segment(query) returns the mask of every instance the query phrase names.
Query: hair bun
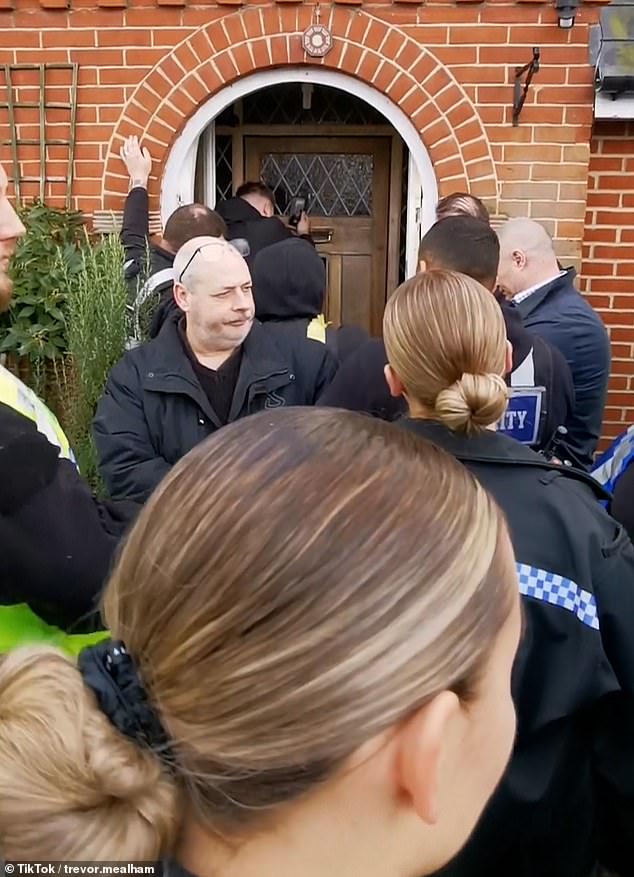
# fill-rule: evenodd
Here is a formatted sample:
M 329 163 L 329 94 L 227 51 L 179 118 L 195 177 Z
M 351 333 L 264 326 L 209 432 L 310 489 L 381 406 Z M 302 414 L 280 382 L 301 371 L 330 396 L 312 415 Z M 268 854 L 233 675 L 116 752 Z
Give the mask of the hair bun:
M 508 403 L 508 388 L 503 378 L 494 374 L 474 374 L 464 373 L 458 381 L 438 393 L 434 406 L 434 412 L 438 420 L 452 430 L 458 432 L 463 432 L 469 435 L 480 431 L 496 423 L 503 415 Z

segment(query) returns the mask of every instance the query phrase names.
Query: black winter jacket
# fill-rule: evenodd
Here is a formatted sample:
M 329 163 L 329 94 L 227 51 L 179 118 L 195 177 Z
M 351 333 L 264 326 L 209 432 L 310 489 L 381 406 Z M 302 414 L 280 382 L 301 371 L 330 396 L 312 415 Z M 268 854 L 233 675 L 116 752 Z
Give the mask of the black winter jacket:
M 567 443 L 583 466 L 590 466 L 600 436 L 610 369 L 610 343 L 606 329 L 600 317 L 574 286 L 575 270 L 570 268 L 565 274 L 535 292 L 517 305 L 526 327 L 559 349 L 571 369 L 575 395 L 574 409 L 568 425 Z
M 277 216 L 265 217 L 243 198 L 234 197 L 217 203 L 216 210 L 227 223 L 229 240 L 240 238 L 248 241 L 250 251 L 246 261 L 250 266 L 258 252 L 266 247 L 295 236 Z
M 492 432 L 469 439 L 452 433 L 439 424 L 403 419 L 398 424 L 441 446 L 467 466 L 494 497 L 506 515 L 516 555 L 526 623 L 526 630 L 514 671 L 513 690 L 518 716 L 518 737 L 509 768 L 468 845 L 441 874 L 450 877 L 589 877 L 598 860 L 624 877 L 634 874 L 634 605 L 634 549 L 624 531 L 601 507 L 602 489 L 585 473 L 549 464 L 544 458 L 505 436 Z
M 73 463 L 60 457 L 58 448 L 49 442 L 32 421 L 7 405 L 0 403 L 0 586 L 0 605 L 27 603 L 40 618 L 67 631 L 79 632 L 93 627 L 99 596 L 109 574 L 118 542 L 137 510 L 133 504 L 96 501 Z
M 195 375 L 179 336 L 178 317 L 166 322 L 157 338 L 126 353 L 111 373 L 93 423 L 100 470 L 111 496 L 144 502 L 173 465 L 198 443 L 223 425 L 216 414 Z M 242 358 L 228 423 L 263 409 L 294 405 L 311 405 L 333 376 L 337 366 L 325 346 L 307 339 L 295 330 L 255 322 L 242 347 Z

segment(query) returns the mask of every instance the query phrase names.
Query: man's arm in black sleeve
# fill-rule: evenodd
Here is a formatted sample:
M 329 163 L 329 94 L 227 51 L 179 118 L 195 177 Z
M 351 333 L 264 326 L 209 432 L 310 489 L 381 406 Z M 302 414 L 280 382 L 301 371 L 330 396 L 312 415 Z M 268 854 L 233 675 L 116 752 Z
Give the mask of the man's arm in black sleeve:
M 130 191 L 125 201 L 123 224 L 121 237 L 125 250 L 125 275 L 127 280 L 134 278 L 141 272 L 145 265 L 149 236 L 149 211 L 147 187 L 152 165 L 152 158 L 146 146 L 142 148 L 136 135 L 125 139 L 120 150 L 121 159 L 129 175 L 130 181 Z
M 138 185 L 130 191 L 125 202 L 121 239 L 125 250 L 125 268 L 126 280 L 136 276 L 141 272 L 145 262 L 149 240 L 149 205 L 147 189 Z
M 59 451 L 25 418 L 12 411 L 13 433 L 0 449 L 0 479 L 3 487 L 0 499 L 0 529 L 2 548 L 0 555 L 0 585 L 3 601 L 28 603 L 46 621 L 68 629 L 97 610 L 99 597 L 109 574 L 118 541 L 139 508 L 131 504 L 98 503 L 71 461 L 59 458 Z M 7 417 L 3 414 L 3 433 L 6 438 Z
M 616 485 L 613 498 L 610 509 L 611 514 L 624 526 L 631 539 L 634 543 L 634 462 L 632 462 L 620 477 Z

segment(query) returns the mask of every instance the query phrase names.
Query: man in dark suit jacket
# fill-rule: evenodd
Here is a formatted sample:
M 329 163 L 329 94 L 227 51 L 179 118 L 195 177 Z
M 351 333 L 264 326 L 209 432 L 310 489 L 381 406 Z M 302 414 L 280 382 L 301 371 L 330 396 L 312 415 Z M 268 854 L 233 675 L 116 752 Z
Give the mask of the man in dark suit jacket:
M 567 446 L 583 466 L 590 466 L 600 436 L 610 368 L 610 344 L 606 329 L 601 319 L 574 286 L 575 271 L 560 268 L 550 237 L 541 225 L 529 219 L 516 219 L 506 223 L 499 232 L 500 250 L 499 285 L 518 309 L 527 328 L 544 338 L 560 350 L 571 369 L 575 393 L 574 409 L 568 424 Z

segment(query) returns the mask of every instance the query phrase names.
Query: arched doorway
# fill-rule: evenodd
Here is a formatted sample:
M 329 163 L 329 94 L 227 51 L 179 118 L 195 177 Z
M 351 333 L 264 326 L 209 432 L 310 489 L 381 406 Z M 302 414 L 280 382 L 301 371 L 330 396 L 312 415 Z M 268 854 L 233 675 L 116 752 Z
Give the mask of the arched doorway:
M 188 121 L 170 151 L 165 167 L 161 189 L 161 212 L 164 220 L 180 204 L 194 200 L 197 161 L 202 138 L 209 137 L 210 126 L 222 112 L 246 96 L 283 83 L 295 83 L 336 88 L 368 104 L 385 119 L 386 126 L 392 127 L 402 141 L 408 152 L 407 196 L 405 208 L 405 239 L 404 246 L 406 270 L 409 274 L 415 269 L 417 248 L 421 231 L 432 225 L 438 194 L 436 179 L 430 158 L 418 132 L 408 117 L 382 93 L 352 76 L 336 71 L 311 67 L 288 67 L 260 72 L 242 78 L 213 95 L 209 100 L 202 104 Z M 207 168 L 206 202 L 213 205 L 216 197 L 215 169 Z
M 164 219 L 179 204 L 197 200 L 213 206 L 218 199 L 230 196 L 245 179 L 263 179 L 274 190 L 281 213 L 290 195 L 309 195 L 315 244 L 326 264 L 328 280 L 327 315 L 332 322 L 358 324 L 375 334 L 379 334 L 386 295 L 414 271 L 420 230 L 432 222 L 438 193 L 431 163 L 417 133 L 398 108 L 372 88 L 337 72 L 288 68 L 255 74 L 225 89 L 200 107 L 172 148 L 163 179 L 161 206 Z

